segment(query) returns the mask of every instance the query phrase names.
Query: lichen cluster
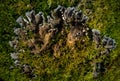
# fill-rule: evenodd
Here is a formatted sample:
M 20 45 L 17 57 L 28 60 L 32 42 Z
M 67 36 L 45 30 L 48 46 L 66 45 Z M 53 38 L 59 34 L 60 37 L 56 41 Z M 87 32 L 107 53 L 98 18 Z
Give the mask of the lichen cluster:
M 21 64 L 20 59 L 20 54 L 26 52 L 24 51 L 29 50 L 31 54 L 36 55 L 42 55 L 50 51 L 48 50 L 52 50 L 53 56 L 55 58 L 60 57 L 61 53 L 60 48 L 67 46 L 73 50 L 76 49 L 75 46 L 76 45 L 79 43 L 79 44 L 83 45 L 89 41 L 94 41 L 92 42 L 96 45 L 95 48 L 101 51 L 97 52 L 100 54 L 94 58 L 96 58 L 96 59 L 103 55 L 109 55 L 111 50 L 116 47 L 115 42 L 114 40 L 109 37 L 104 36 L 102 38 L 99 30 L 89 28 L 86 24 L 86 22 L 88 19 L 88 17 L 87 16 L 83 14 L 81 10 L 78 10 L 74 7 L 70 7 L 66 8 L 62 6 L 59 5 L 57 8 L 50 12 L 52 13 L 46 17 L 45 17 L 43 12 L 40 12 L 36 14 L 34 10 L 30 11 L 25 13 L 26 17 L 27 18 L 25 18 L 21 16 L 15 21 L 21 26 L 18 28 L 14 27 L 14 32 L 16 36 L 15 37 L 14 36 L 12 41 L 9 41 L 10 46 L 14 48 L 14 52 L 10 54 L 12 58 L 13 59 L 15 60 L 14 65 L 22 68 L 20 69 L 23 69 L 23 73 L 24 73 L 30 76 L 32 75 L 32 76 L 34 75 L 31 67 L 27 64 Z M 102 66 L 102 62 L 97 62 L 94 64 L 93 75 L 95 77 L 96 77 L 102 72 L 103 72 L 104 67 Z M 59 40 L 60 42 L 63 36 L 64 41 L 61 42 L 63 43 L 58 42 Z M 81 47 L 81 49 L 85 48 L 86 47 Z M 25 68 L 27 68 L 27 72 L 26 70 Z
M 105 58 L 109 56 L 111 51 L 115 48 L 116 48 L 116 44 L 115 40 L 110 38 L 111 37 L 107 37 L 105 36 L 101 37 L 100 31 L 95 29 L 92 29 L 92 32 L 93 36 L 92 34 L 93 38 L 93 42 L 94 42 L 96 46 L 95 47 L 98 51 L 99 49 L 98 54 L 99 55 L 96 55 L 95 59 L 99 59 L 101 57 L 105 55 Z M 98 77 L 99 74 L 103 74 L 104 73 L 106 68 L 105 69 L 104 62 L 106 60 L 103 60 L 99 62 L 94 62 L 93 75 L 94 77 Z

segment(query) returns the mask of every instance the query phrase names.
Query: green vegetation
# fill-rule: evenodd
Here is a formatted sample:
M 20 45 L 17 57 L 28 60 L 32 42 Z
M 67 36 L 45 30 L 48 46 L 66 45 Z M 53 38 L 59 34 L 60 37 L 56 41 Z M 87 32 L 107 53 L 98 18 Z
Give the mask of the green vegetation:
M 58 6 L 56 5 L 62 5 L 66 7 L 71 6 L 76 6 L 84 12 L 89 18 L 89 20 L 87 24 L 90 28 L 95 28 L 100 30 L 102 34 L 102 35 L 106 35 L 112 37 L 110 38 L 114 38 L 117 44 L 117 47 L 111 53 L 109 58 L 105 58 L 106 72 L 98 78 L 97 79 L 99 81 L 120 81 L 120 61 L 119 56 L 120 58 L 120 51 L 119 53 L 120 47 L 120 32 L 119 34 L 120 28 L 119 29 L 120 23 L 120 18 L 119 20 L 120 14 L 120 2 L 117 0 L 84 0 L 80 4 L 79 0 L 40 0 L 42 1 L 36 0 L 1 0 L 0 3 L 0 56 L 0 78 L 1 78 L 5 81 L 29 81 L 29 78 L 25 75 L 21 73 L 20 68 L 15 68 L 12 70 L 9 69 L 10 66 L 13 65 L 13 61 L 9 55 L 13 50 L 9 45 L 7 41 L 12 40 L 12 36 L 14 36 L 13 29 L 16 26 L 18 26 L 15 20 L 21 15 L 25 16 L 25 12 L 33 9 L 37 12 L 42 11 L 46 14 L 45 15 L 49 14 L 50 10 L 52 10 Z M 44 53 L 46 54 L 42 56 L 32 55 L 30 54 L 28 49 L 24 54 L 21 54 L 21 59 L 23 63 L 29 63 L 34 69 L 35 67 L 35 73 L 39 76 L 36 78 L 32 80 L 34 81 L 92 81 L 97 80 L 93 79 L 92 70 L 93 66 L 92 65 L 95 61 L 104 60 L 101 58 L 97 60 L 93 59 L 96 54 L 98 50 L 94 49 L 94 45 L 90 42 L 89 42 L 82 46 L 78 41 L 78 43 L 75 48 L 74 51 L 70 48 L 64 45 L 64 41 L 66 41 L 65 37 L 61 37 L 58 35 L 56 39 L 51 43 L 54 43 L 58 42 L 58 43 L 63 45 L 60 49 L 63 55 L 59 56 L 58 54 L 57 58 L 53 58 L 53 55 L 49 50 Z M 85 40 L 89 41 L 89 38 Z M 80 48 L 84 48 L 85 49 L 80 49 Z M 86 46 L 86 48 L 83 47 Z

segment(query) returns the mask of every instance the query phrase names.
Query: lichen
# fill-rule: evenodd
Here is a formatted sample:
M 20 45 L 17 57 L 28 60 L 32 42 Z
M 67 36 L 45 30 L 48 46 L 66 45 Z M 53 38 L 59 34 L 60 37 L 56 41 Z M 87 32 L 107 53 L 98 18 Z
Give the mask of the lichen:
M 87 46 L 88 42 L 92 42 L 92 44 L 95 44 L 95 47 L 91 49 L 95 49 L 97 50 L 97 54 L 92 58 L 90 59 L 98 59 L 105 55 L 105 57 L 104 58 L 108 56 L 112 50 L 112 49 L 116 47 L 115 41 L 112 38 L 108 37 L 102 37 L 99 30 L 95 29 L 91 29 L 91 28 L 87 26 L 86 21 L 87 23 L 88 17 L 84 14 L 83 14 L 82 10 L 79 10 L 74 7 L 68 7 L 66 8 L 62 6 L 58 5 L 58 7 L 52 11 L 51 10 L 51 14 L 46 17 L 44 17 L 44 13 L 40 11 L 37 15 L 33 9 L 25 14 L 27 19 L 26 19 L 21 16 L 15 21 L 21 26 L 18 28 L 14 28 L 14 32 L 16 36 L 14 37 L 13 41 L 9 41 L 10 45 L 10 46 L 14 48 L 14 53 L 11 53 L 11 57 L 15 60 L 15 65 L 16 63 L 17 67 L 22 67 L 23 71 L 26 71 L 23 69 L 27 67 L 24 66 L 28 66 L 31 68 L 30 65 L 26 64 L 24 64 L 20 58 L 18 59 L 17 53 L 22 54 L 27 51 L 34 56 L 39 56 L 37 57 L 43 56 L 47 53 L 49 53 L 54 59 L 61 58 L 59 57 L 64 56 L 65 53 L 77 53 L 77 51 L 83 52 L 82 51 L 83 49 L 87 49 Z M 100 61 L 96 60 L 98 61 L 92 61 L 94 65 L 93 66 L 93 77 L 99 77 L 97 76 L 105 72 L 105 67 L 103 67 L 102 63 L 104 63 L 104 61 Z M 32 69 L 30 69 L 30 71 L 26 73 L 27 72 L 22 72 L 24 73 L 31 77 L 33 77 L 33 76 L 35 72 L 32 71 Z M 85 57 L 84 60 L 85 60 L 86 64 L 87 62 L 85 59 L 88 57 L 83 56 Z M 35 69 L 36 68 L 39 67 L 34 65 Z M 66 49 L 70 49 L 71 50 L 66 50 Z M 25 51 L 20 51 L 20 50 L 24 50 Z M 12 55 L 15 54 L 16 54 L 16 56 Z M 17 63 L 21 63 L 22 64 L 17 64 Z M 80 63 L 84 63 L 84 61 Z M 62 68 L 62 64 L 60 67 Z M 73 59 L 75 58 L 73 57 L 72 57 Z M 62 52 L 65 51 L 67 52 Z M 31 35 L 32 33 L 32 37 Z

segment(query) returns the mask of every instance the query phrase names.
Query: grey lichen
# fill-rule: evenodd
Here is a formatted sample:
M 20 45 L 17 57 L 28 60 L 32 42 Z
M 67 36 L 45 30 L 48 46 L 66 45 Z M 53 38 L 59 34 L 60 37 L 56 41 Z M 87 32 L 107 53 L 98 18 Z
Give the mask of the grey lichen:
M 88 17 L 80 10 L 78 10 L 74 7 L 70 7 L 66 8 L 62 6 L 59 5 L 57 8 L 50 12 L 52 13 L 46 17 L 48 18 L 46 19 L 45 20 L 44 13 L 40 11 L 40 12 L 36 14 L 34 10 L 25 13 L 25 14 L 27 18 L 28 19 L 26 19 L 21 16 L 15 21 L 22 27 L 18 28 L 14 28 L 14 32 L 16 35 L 15 39 L 13 41 L 9 41 L 10 46 L 14 48 L 15 52 L 11 53 L 11 58 L 15 60 L 14 64 L 17 66 L 18 66 L 22 67 L 23 73 L 24 73 L 30 76 L 33 75 L 34 71 L 33 73 L 32 69 L 30 65 L 23 64 L 25 65 L 21 65 L 20 62 L 18 54 L 22 53 L 21 52 L 17 53 L 16 52 L 21 49 L 25 49 L 22 47 L 17 45 L 21 45 L 21 42 L 28 48 L 31 54 L 36 54 L 40 55 L 42 54 L 49 49 L 53 49 L 54 53 L 55 54 L 53 54 L 55 58 L 60 57 L 61 53 L 60 48 L 59 44 L 55 43 L 50 43 L 54 40 L 55 40 L 60 33 L 63 37 L 65 34 L 66 41 L 64 41 L 68 46 L 73 47 L 78 41 L 82 43 L 81 44 L 85 43 L 87 38 L 92 39 L 96 46 L 95 48 L 100 49 L 103 47 L 105 50 L 100 52 L 101 55 L 105 54 L 109 54 L 112 49 L 116 47 L 115 42 L 114 40 L 108 37 L 102 37 L 99 30 L 95 29 L 92 29 L 87 26 L 86 23 L 88 19 Z M 99 73 L 100 75 L 101 69 L 103 67 L 101 63 L 95 63 L 94 67 L 93 76 L 96 77 L 97 77 Z M 29 33 L 32 33 L 33 37 L 29 36 Z M 17 38 L 19 39 L 16 39 Z

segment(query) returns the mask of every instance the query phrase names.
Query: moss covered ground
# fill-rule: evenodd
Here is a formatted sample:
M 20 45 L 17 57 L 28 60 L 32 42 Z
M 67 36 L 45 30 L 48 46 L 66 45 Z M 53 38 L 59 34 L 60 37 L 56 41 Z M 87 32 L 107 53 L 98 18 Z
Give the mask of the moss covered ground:
M 25 76 L 27 75 L 22 74 L 19 68 L 16 68 L 12 70 L 9 69 L 10 66 L 13 65 L 13 61 L 9 55 L 13 50 L 14 49 L 9 46 L 8 41 L 12 39 L 12 36 L 14 36 L 13 29 L 16 25 L 17 26 L 16 20 L 20 15 L 24 15 L 26 11 L 32 10 L 33 9 L 37 12 L 42 11 L 46 14 L 45 15 L 49 14 L 50 10 L 52 9 L 52 10 L 58 6 L 56 5 L 62 5 L 66 7 L 71 6 L 76 6 L 80 9 L 89 17 L 89 22 L 88 20 L 87 25 L 91 28 L 95 28 L 100 30 L 102 34 L 102 35 L 106 35 L 110 37 L 115 39 L 117 46 L 111 53 L 109 58 L 105 58 L 105 66 L 107 70 L 106 70 L 104 74 L 99 76 L 99 78 L 95 79 L 93 79 L 92 70 L 92 64 L 96 61 L 103 60 L 102 58 L 95 60 L 93 58 L 96 54 L 97 50 L 92 48 L 95 46 L 90 42 L 86 43 L 86 48 L 80 50 L 79 48 L 83 48 L 81 47 L 83 46 L 78 43 L 75 50 L 73 51 L 68 47 L 67 46 L 63 46 L 60 50 L 62 51 L 62 56 L 58 56 L 56 60 L 53 58 L 49 51 L 46 52 L 46 54 L 40 57 L 35 56 L 30 54 L 29 51 L 26 51 L 25 54 L 21 54 L 22 62 L 24 63 L 28 63 L 36 69 L 35 72 L 36 73 L 38 77 L 32 80 L 35 81 L 120 81 L 120 52 L 120 27 L 120 1 L 118 0 L 80 0 L 83 1 L 77 0 L 0 0 L 0 78 L 1 78 L 5 81 L 29 81 L 29 78 Z M 65 40 L 64 36 L 63 38 L 58 36 L 56 39 L 57 42 L 61 43 Z M 59 38 L 59 41 L 57 41 L 57 38 Z

